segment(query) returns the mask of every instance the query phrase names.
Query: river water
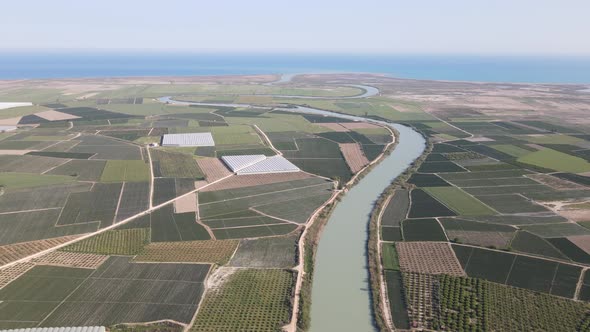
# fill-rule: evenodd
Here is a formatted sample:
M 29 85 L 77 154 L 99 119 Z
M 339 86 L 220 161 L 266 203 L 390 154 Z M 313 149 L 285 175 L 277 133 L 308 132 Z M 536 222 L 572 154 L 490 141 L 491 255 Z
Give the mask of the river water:
M 328 115 L 358 121 L 366 121 L 388 125 L 399 132 L 399 142 L 394 151 L 369 172 L 362 180 L 345 194 L 334 210 L 321 236 L 317 252 L 312 291 L 311 322 L 311 332 L 341 331 L 362 332 L 375 331 L 371 309 L 367 255 L 368 226 L 370 213 L 376 200 L 387 186 L 398 176 L 405 171 L 412 162 L 421 155 L 426 145 L 423 137 L 409 127 L 305 107 L 280 109 L 287 111 Z M 251 107 L 245 104 L 225 104 L 182 102 L 173 100 L 168 97 L 161 97 L 159 101 L 187 105 L 245 107 Z

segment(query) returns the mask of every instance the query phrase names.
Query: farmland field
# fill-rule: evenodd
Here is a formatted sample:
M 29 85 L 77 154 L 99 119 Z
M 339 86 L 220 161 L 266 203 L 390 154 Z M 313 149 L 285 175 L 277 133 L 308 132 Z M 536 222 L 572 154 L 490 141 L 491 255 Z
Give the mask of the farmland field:
M 290 271 L 280 270 L 272 270 L 244 269 L 234 270 L 230 268 L 219 268 L 218 272 L 224 280 L 223 287 L 212 288 L 208 291 L 197 315 L 191 331 L 217 331 L 221 330 L 236 331 L 275 331 L 288 322 L 290 313 L 289 302 L 295 276 Z
M 459 188 L 453 187 L 430 187 L 424 189 L 425 191 L 444 204 L 449 207 L 460 215 L 486 215 L 495 214 L 495 211 L 491 209 L 472 196 L 469 195 Z
M 422 142 L 417 135 L 411 141 L 400 125 L 412 127 L 425 138 L 424 155 L 387 171 L 385 178 L 375 179 L 383 165 L 370 169 L 366 181 L 373 184 L 365 198 L 383 211 L 379 222 L 368 209 L 352 224 L 330 220 L 326 232 L 343 225 L 363 227 L 342 245 L 349 249 L 360 243 L 370 258 L 348 253 L 342 260 L 362 276 L 362 282 L 345 287 L 364 296 L 357 301 L 331 301 L 329 310 L 350 305 L 356 321 L 390 310 L 393 327 L 385 315 L 374 319 L 376 325 L 356 330 L 530 331 L 584 331 L 590 322 L 590 248 L 590 208 L 590 138 L 585 111 L 590 101 L 585 85 L 486 83 L 411 80 L 367 74 L 303 74 L 275 83 L 280 74 L 209 76 L 13 80 L 0 86 L 0 99 L 36 105 L 2 110 L 0 124 L 19 127 L 0 136 L 0 263 L 4 265 L 21 258 L 25 262 L 0 268 L 0 328 L 104 325 L 115 331 L 278 331 L 296 314 L 288 329 L 304 332 L 315 325 L 343 331 L 350 329 L 346 313 L 332 319 L 310 304 L 311 281 L 318 285 L 320 265 L 314 279 L 314 257 L 324 237 L 319 230 L 331 210 L 318 211 L 319 218 L 309 225 L 310 216 L 341 188 L 343 195 L 354 195 L 356 183 L 345 184 L 364 166 L 381 154 L 392 138 L 391 131 L 373 121 L 393 121 L 398 142 L 393 153 L 399 157 L 414 155 L 404 147 Z M 283 155 L 302 171 L 242 176 L 232 174 L 219 157 L 246 154 Z M 216 146 L 159 147 L 163 134 L 212 132 Z M 300 113 L 298 105 L 360 116 L 355 119 Z M 176 104 L 174 100 L 253 104 L 248 107 L 207 106 Z M 301 293 L 293 293 L 301 258 L 304 272 Z M 356 84 L 370 84 L 373 95 L 352 99 L 363 91 Z M 409 167 L 383 194 L 374 188 L 389 186 L 393 174 Z M 341 265 L 329 267 L 338 281 L 346 279 Z M 331 207 L 351 202 L 336 196 Z M 57 250 L 57 246 L 83 236 L 82 240 Z M 122 326 L 117 324 L 156 322 L 147 326 Z M 52 251 L 39 257 L 30 257 L 42 250 Z M 346 233 L 336 233 L 336 239 L 343 240 Z

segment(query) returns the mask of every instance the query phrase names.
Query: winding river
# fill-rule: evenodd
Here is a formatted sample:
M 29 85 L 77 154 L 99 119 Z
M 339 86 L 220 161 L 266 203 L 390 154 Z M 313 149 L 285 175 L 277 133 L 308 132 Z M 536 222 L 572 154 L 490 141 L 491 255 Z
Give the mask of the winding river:
M 375 331 L 371 309 L 367 254 L 368 225 L 370 213 L 374 202 L 388 185 L 410 165 L 425 150 L 425 141 L 420 134 L 406 126 L 299 106 L 295 108 L 278 108 L 281 110 L 326 115 L 347 119 L 383 124 L 396 129 L 399 133 L 399 142 L 394 151 L 375 167 L 356 185 L 344 195 L 341 202 L 337 204 L 323 232 L 317 251 L 312 293 L 311 324 L 311 332 L 341 331 L 362 332 Z M 169 97 L 161 97 L 161 102 L 185 105 L 244 107 L 255 107 L 247 104 L 228 104 L 185 102 L 173 100 Z

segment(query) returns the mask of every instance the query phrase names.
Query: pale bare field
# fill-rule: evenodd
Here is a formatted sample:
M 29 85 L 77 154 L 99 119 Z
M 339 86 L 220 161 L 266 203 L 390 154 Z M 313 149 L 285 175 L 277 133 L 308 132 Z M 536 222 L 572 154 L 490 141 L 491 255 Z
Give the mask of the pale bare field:
M 339 146 L 346 161 L 350 168 L 353 173 L 356 173 L 369 163 L 368 159 L 366 157 L 361 149 L 360 145 L 357 143 L 340 143 Z
M 22 117 L 18 116 L 20 117 L 16 117 L 4 119 L 0 119 L 0 125 L 11 126 L 15 126 L 19 123 L 22 118 Z
M 56 251 L 54 251 L 35 259 L 32 261 L 38 265 L 46 265 L 79 268 L 96 269 L 106 261 L 109 256 L 96 254 Z
M 175 213 L 197 212 L 197 198 L 196 193 L 192 193 L 194 194 L 186 195 L 178 199 L 173 202 Z
M 587 253 L 590 254 L 590 236 L 588 235 L 581 235 L 579 236 L 573 236 L 567 237 L 568 239 L 569 240 Z
M 213 182 L 220 179 L 232 174 L 230 170 L 224 165 L 222 161 L 216 158 L 200 158 L 202 159 L 197 159 L 197 163 L 199 167 L 205 175 L 207 182 Z
M 65 113 L 53 110 L 48 110 L 50 111 L 45 111 L 37 113 L 34 114 L 49 121 L 54 121 L 67 120 L 76 119 L 80 118 L 80 117 Z

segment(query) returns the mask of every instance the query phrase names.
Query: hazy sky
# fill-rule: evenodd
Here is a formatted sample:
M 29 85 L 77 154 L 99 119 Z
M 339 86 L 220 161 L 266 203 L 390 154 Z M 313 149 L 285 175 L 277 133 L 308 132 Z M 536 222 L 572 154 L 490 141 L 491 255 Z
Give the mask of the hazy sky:
M 0 49 L 42 48 L 78 48 L 183 49 L 201 51 L 254 51 L 422 53 L 494 53 L 590 54 L 588 35 L 590 31 L 590 0 L 365 0 L 361 1 L 339 0 L 192 0 L 83 0 L 4 0 L 0 6 L 2 12 L 0 22 Z

